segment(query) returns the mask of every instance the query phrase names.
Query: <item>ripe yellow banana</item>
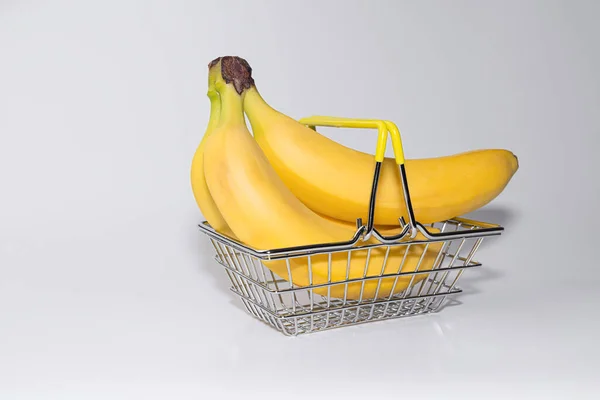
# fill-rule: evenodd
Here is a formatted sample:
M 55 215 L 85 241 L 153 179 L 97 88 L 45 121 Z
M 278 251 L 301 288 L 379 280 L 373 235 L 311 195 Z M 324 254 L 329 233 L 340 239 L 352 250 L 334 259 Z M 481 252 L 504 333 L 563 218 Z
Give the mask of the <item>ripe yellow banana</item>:
M 251 124 L 255 139 L 282 180 L 299 199 L 310 208 L 320 214 L 344 221 L 353 222 L 359 217 L 366 221 L 375 162 L 373 156 L 344 146 L 324 136 L 269 106 L 252 83 L 244 92 L 244 110 Z M 463 215 L 487 204 L 501 193 L 518 168 L 517 158 L 509 151 L 502 149 L 482 149 L 442 157 L 406 160 L 405 166 L 416 220 L 422 223 L 436 222 Z M 394 159 L 386 158 L 382 165 L 375 212 L 375 224 L 395 225 L 401 216 L 407 217 L 399 171 Z
M 303 204 L 289 189 L 277 174 L 246 127 L 243 111 L 243 99 L 245 92 L 252 84 L 249 67 L 243 59 L 236 57 L 223 57 L 211 63 L 216 72 L 215 87 L 221 98 L 221 112 L 219 124 L 207 138 L 204 153 L 204 173 L 207 186 L 223 218 L 239 240 L 257 249 L 268 249 L 304 245 L 310 245 L 345 241 L 349 239 L 353 230 L 322 217 Z M 307 258 L 290 259 L 291 280 L 296 284 L 302 286 L 327 282 L 329 277 L 333 283 L 349 279 L 378 275 L 382 273 L 396 273 L 402 265 L 402 272 L 412 272 L 419 264 L 419 271 L 427 271 L 431 269 L 441 249 L 441 243 L 432 243 L 428 245 L 396 246 L 387 253 L 386 246 L 353 252 L 348 266 L 348 253 L 334 253 L 331 257 L 331 269 L 326 254 L 311 256 L 312 283 L 310 279 Z M 289 279 L 286 261 L 268 261 L 264 264 L 280 277 Z M 362 283 L 353 283 L 348 286 L 346 298 L 355 299 L 360 296 Z M 364 285 L 363 298 L 373 297 L 377 291 L 377 281 L 372 281 Z M 388 278 L 379 286 L 380 296 L 388 295 L 394 285 L 394 278 Z M 407 288 L 411 280 L 410 275 L 397 280 L 394 292 L 399 292 Z M 344 294 L 344 284 L 332 287 L 331 296 L 341 298 Z M 428 274 L 415 275 L 413 284 L 423 280 Z M 314 291 L 320 294 L 327 294 L 326 287 Z
M 190 173 L 191 185 L 195 200 L 203 215 L 211 226 L 217 231 L 227 236 L 235 238 L 235 236 L 221 215 L 208 189 L 204 175 L 204 155 L 206 140 L 218 124 L 221 108 L 219 95 L 214 87 L 215 77 L 215 69 L 211 70 L 209 65 L 208 91 L 207 95 L 209 98 L 211 107 L 208 125 L 203 137 L 193 156 Z

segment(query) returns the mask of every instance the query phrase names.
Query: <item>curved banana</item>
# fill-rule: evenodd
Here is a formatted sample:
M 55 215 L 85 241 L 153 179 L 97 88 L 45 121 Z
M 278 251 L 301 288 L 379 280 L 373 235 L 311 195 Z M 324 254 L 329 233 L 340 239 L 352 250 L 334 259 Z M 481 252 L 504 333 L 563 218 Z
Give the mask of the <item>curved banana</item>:
M 211 195 L 224 219 L 239 240 L 257 249 L 269 249 L 347 241 L 351 236 L 347 227 L 338 225 L 320 216 L 305 205 L 292 193 L 277 174 L 246 127 L 243 111 L 244 90 L 251 85 L 248 63 L 237 57 L 222 57 L 214 67 L 217 72 L 215 87 L 221 97 L 221 113 L 219 125 L 206 140 L 204 155 L 205 179 Z M 356 278 L 384 273 L 411 272 L 419 265 L 419 271 L 431 270 L 441 249 L 441 243 L 432 243 L 428 245 L 396 246 L 387 251 L 387 246 L 353 251 L 348 263 L 348 252 L 332 253 L 330 269 L 328 254 L 311 256 L 312 283 L 309 277 L 309 266 L 306 258 L 294 258 L 290 260 L 291 281 L 299 286 Z M 394 287 L 394 278 L 389 278 L 378 287 L 375 280 L 365 284 L 363 290 L 361 283 L 349 284 L 347 290 L 343 284 L 332 287 L 330 296 L 341 297 L 346 290 L 346 298 L 372 297 L 376 294 L 387 295 L 394 288 L 394 292 L 399 292 L 407 288 L 411 280 L 411 276 L 404 276 L 397 281 Z M 268 261 L 264 264 L 280 277 L 289 279 L 286 261 Z M 427 277 L 426 273 L 414 276 L 413 283 L 417 283 Z M 326 287 L 314 291 L 320 294 L 328 293 Z
M 353 222 L 359 217 L 366 221 L 375 162 L 373 156 L 344 146 L 324 136 L 276 110 L 266 103 L 253 83 L 244 92 L 244 110 L 251 124 L 255 139 L 280 177 L 295 195 L 312 210 L 339 220 Z M 416 220 L 422 223 L 429 223 L 441 221 L 471 212 L 487 204 L 500 194 L 518 169 L 518 161 L 514 154 L 505 149 L 482 149 L 441 157 L 406 160 L 405 165 L 411 198 Z M 376 204 L 374 224 L 395 225 L 401 216 L 407 217 L 399 170 L 393 158 L 386 158 L 382 165 Z
M 209 120 L 207 128 L 203 137 L 193 156 L 190 173 L 191 185 L 195 200 L 203 215 L 211 226 L 217 231 L 229 237 L 235 237 L 233 233 L 221 215 L 217 206 L 211 196 L 206 183 L 204 175 L 204 155 L 206 140 L 218 124 L 221 109 L 221 105 L 219 95 L 214 87 L 215 78 L 215 70 L 209 67 L 208 90 L 207 95 L 209 98 L 211 107 Z

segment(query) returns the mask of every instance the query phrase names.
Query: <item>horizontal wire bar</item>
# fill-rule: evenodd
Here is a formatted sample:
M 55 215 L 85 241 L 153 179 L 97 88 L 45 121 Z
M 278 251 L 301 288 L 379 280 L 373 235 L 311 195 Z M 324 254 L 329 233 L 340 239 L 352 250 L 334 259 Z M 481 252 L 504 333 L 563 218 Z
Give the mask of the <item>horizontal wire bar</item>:
M 318 315 L 326 313 L 335 312 L 351 309 L 356 309 L 372 305 L 379 305 L 397 303 L 409 301 L 417 301 L 434 297 L 451 296 L 462 292 L 462 289 L 456 288 L 451 292 L 447 292 L 435 294 L 430 294 L 418 296 L 414 296 L 405 298 L 395 298 L 391 300 L 382 300 L 374 303 L 360 304 L 349 304 L 342 306 L 327 309 L 302 312 L 298 312 L 294 314 L 281 314 L 275 313 L 258 303 L 253 299 L 247 297 L 242 293 L 234 288 L 229 288 L 233 293 L 267 312 L 276 318 L 287 318 L 306 317 Z
M 431 243 L 458 239 L 500 235 L 504 228 L 499 226 L 495 227 L 488 227 L 491 225 L 483 222 L 474 229 L 464 229 L 452 232 L 452 236 L 446 237 L 441 236 L 436 238 L 424 240 L 414 240 L 387 244 L 383 243 L 378 244 L 355 246 L 360 240 L 360 235 L 361 229 L 359 229 L 353 238 L 347 242 L 331 243 L 326 243 L 321 245 L 307 246 L 300 246 L 268 250 L 258 250 L 242 244 L 215 231 L 207 222 L 197 225 L 203 233 L 226 245 L 256 257 L 263 260 L 274 260 L 284 258 L 293 258 L 311 255 L 334 252 L 340 252 L 359 249 L 381 247 L 389 245 L 392 246 L 401 246 L 411 244 Z M 461 225 L 464 223 L 457 219 L 452 222 L 456 225 Z M 475 226 L 470 223 L 465 226 Z
M 481 263 L 472 263 L 469 265 L 461 265 L 450 267 L 441 268 L 433 270 L 425 270 L 414 272 L 403 272 L 391 274 L 385 274 L 380 276 L 376 276 L 361 278 L 351 278 L 347 280 L 339 281 L 334 281 L 330 283 L 314 284 L 310 286 L 306 286 L 280 289 L 274 289 L 266 287 L 263 283 L 253 279 L 231 267 L 220 262 L 219 263 L 220 265 L 232 272 L 270 292 L 274 294 L 280 294 L 327 287 L 371 280 L 384 279 L 388 279 L 397 277 L 428 274 L 433 272 L 451 270 L 456 270 L 472 268 L 481 266 Z

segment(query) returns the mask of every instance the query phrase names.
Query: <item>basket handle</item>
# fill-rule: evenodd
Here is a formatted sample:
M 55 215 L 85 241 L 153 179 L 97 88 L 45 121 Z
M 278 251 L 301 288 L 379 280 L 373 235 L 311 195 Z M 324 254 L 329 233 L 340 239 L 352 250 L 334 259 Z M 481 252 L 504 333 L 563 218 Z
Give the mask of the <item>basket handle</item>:
M 417 233 L 417 229 L 406 177 L 404 152 L 400 132 L 396 125 L 392 121 L 371 119 L 357 119 L 341 117 L 323 116 L 313 116 L 299 119 L 300 124 L 301 123 L 316 131 L 316 126 L 355 128 L 378 129 L 378 137 L 375 158 L 376 163 L 370 200 L 367 227 L 363 240 L 367 240 L 371 235 L 375 235 L 378 239 L 387 242 L 397 241 L 405 236 L 410 232 L 411 239 L 415 237 Z M 402 217 L 399 221 L 402 228 L 401 234 L 388 237 L 383 236 L 377 232 L 374 226 L 374 217 L 376 196 L 377 188 L 379 181 L 381 166 L 385 158 L 385 153 L 387 142 L 388 132 L 391 138 L 395 159 L 400 169 L 401 179 L 403 188 L 405 203 L 409 219 L 408 224 Z M 359 218 L 357 225 L 363 225 Z
M 300 119 L 299 122 L 306 125 L 315 131 L 316 126 L 339 127 L 353 128 L 374 129 L 378 129 L 378 137 L 375 158 L 376 162 L 383 162 L 385 158 L 385 152 L 387 144 L 388 131 L 392 139 L 392 144 L 397 165 L 404 164 L 404 153 L 400 133 L 396 125 L 390 121 L 371 119 L 357 119 L 341 117 L 323 116 L 312 116 Z

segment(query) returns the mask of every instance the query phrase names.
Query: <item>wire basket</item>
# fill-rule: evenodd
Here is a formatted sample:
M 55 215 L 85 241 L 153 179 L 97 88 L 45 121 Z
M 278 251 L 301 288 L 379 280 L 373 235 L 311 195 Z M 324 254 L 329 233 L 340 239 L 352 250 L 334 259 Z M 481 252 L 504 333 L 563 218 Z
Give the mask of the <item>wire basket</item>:
M 497 225 L 460 218 L 424 225 L 415 221 L 404 166 L 404 158 L 399 131 L 395 125 L 388 121 L 351 119 L 331 117 L 312 117 L 299 120 L 314 129 L 318 126 L 328 126 L 378 129 L 379 133 L 374 176 L 367 223 L 358 218 L 356 234 L 347 242 L 264 250 L 253 249 L 216 231 L 205 221 L 198 226 L 209 238 L 215 250 L 215 259 L 223 267 L 231 282 L 231 290 L 240 298 L 248 313 L 286 335 L 292 336 L 375 321 L 431 313 L 441 310 L 452 296 L 462 292 L 457 284 L 465 269 L 481 266 L 474 257 L 484 238 L 501 234 L 503 228 Z M 399 218 L 399 233 L 392 236 L 382 235 L 373 225 L 377 188 L 388 132 L 391 136 L 396 160 L 399 166 L 408 219 Z

